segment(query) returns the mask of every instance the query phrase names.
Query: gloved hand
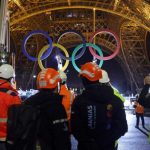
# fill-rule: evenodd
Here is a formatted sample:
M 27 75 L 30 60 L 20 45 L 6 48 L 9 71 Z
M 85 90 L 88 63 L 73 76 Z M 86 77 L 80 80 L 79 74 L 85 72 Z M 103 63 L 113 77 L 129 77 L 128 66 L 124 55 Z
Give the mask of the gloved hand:
M 59 70 L 59 74 L 62 81 L 60 82 L 62 83 L 66 83 L 67 77 L 65 72 L 61 70 Z

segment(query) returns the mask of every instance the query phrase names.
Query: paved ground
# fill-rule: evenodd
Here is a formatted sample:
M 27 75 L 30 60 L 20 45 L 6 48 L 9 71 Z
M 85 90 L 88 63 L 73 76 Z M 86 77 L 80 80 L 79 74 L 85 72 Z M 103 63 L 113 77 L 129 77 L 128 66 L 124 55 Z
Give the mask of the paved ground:
M 140 126 L 140 130 L 136 128 L 135 127 L 135 122 L 136 120 L 135 115 L 129 114 L 131 113 L 125 113 L 127 114 L 128 126 L 129 130 L 128 131 L 125 135 L 125 136 L 122 137 L 119 142 L 119 150 L 150 150 L 150 142 L 148 140 L 147 136 L 144 134 L 148 134 L 148 131 L 144 129 Z M 145 117 L 145 125 L 146 129 L 150 130 L 150 117 Z
M 125 135 L 126 136 L 121 137 L 119 141 L 119 146 L 118 150 L 150 150 L 150 142 L 148 142 L 148 139 L 146 135 L 144 134 L 148 134 L 148 131 L 144 129 L 140 126 L 140 130 L 136 128 L 135 127 L 135 123 L 136 119 L 134 114 L 133 116 L 130 112 L 126 112 L 127 115 L 128 125 L 129 130 L 128 131 Z M 150 117 L 145 117 L 146 129 L 150 130 Z M 72 138 L 72 150 L 76 150 L 76 147 L 77 143 L 74 138 L 73 140 Z

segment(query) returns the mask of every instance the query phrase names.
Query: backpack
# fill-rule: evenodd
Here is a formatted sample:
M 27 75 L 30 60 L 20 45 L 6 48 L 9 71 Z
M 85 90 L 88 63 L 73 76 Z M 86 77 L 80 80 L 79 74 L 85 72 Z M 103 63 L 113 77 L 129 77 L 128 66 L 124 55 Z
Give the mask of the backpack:
M 6 146 L 8 150 L 18 150 L 24 149 L 25 145 L 24 145 L 20 143 L 24 143 L 27 144 L 29 139 L 27 140 L 28 137 L 34 138 L 35 137 L 37 133 L 37 129 L 39 124 L 38 115 L 39 117 L 40 109 L 37 107 L 33 107 L 29 105 L 21 104 L 13 104 L 15 105 L 11 105 L 8 109 L 7 129 L 7 137 L 6 142 L 7 140 Z M 16 93 L 6 88 L 0 88 L 0 92 L 3 92 L 13 96 L 16 96 Z M 22 145 L 22 149 L 21 147 Z
M 8 113 L 7 132 L 7 143 L 6 145 L 9 150 L 23 150 L 27 149 L 31 146 L 30 143 L 35 143 L 36 146 L 36 138 L 40 122 L 39 117 L 40 110 L 39 108 L 30 106 L 30 105 L 21 104 L 19 105 L 13 105 L 8 109 Z

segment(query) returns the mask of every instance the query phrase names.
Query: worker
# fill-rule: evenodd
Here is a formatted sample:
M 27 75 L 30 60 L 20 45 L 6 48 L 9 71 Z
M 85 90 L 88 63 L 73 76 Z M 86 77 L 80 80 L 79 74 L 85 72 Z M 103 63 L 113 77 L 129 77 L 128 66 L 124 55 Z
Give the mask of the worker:
M 125 102 L 125 98 L 122 96 L 118 90 L 119 89 L 117 89 L 111 84 L 110 79 L 107 72 L 104 70 L 102 70 L 102 78 L 99 79 L 99 82 L 102 84 L 107 84 L 107 85 L 112 87 L 114 95 L 115 95 L 124 103 Z M 116 140 L 115 143 L 115 150 L 119 149 L 118 148 L 118 140 Z
M 138 101 L 140 105 L 144 106 L 146 108 L 150 108 L 150 74 L 144 78 L 144 86 L 141 91 L 139 95 Z
M 113 89 L 115 95 L 118 96 L 123 103 L 125 102 L 125 98 L 122 96 L 118 90 L 119 89 L 117 89 L 113 86 L 112 85 L 110 82 L 110 80 L 108 74 L 105 70 L 102 70 L 102 78 L 100 78 L 99 82 L 103 84 L 103 83 L 106 84 L 110 85 Z
M 11 83 L 12 79 L 14 82 L 15 72 L 12 66 L 8 64 L 4 64 L 0 66 L 0 150 L 6 150 L 6 145 L 7 129 L 7 125 L 8 109 L 11 105 L 18 104 L 22 103 L 21 102 L 21 99 L 20 99 L 16 90 L 12 87 Z
M 26 105 L 37 106 L 41 107 L 40 108 L 40 114 L 39 119 L 40 117 L 40 123 L 39 127 L 38 134 L 39 143 L 41 147 L 41 150 L 50 150 L 48 149 L 55 150 L 70 150 L 71 148 L 69 130 L 67 117 L 64 106 L 62 104 L 62 99 L 63 97 L 59 95 L 58 90 L 58 83 L 61 82 L 61 78 L 59 72 L 52 68 L 48 68 L 43 70 L 38 74 L 37 79 L 37 88 L 39 91 L 38 93 L 28 98 L 25 102 Z
M 60 74 L 61 80 L 62 78 L 60 85 L 60 90 L 59 94 L 62 96 L 63 96 L 62 103 L 64 106 L 67 114 L 67 118 L 69 122 L 70 121 L 71 113 L 71 106 L 73 102 L 74 98 L 74 97 L 73 93 L 69 90 L 68 90 L 66 82 L 67 81 L 67 77 L 65 73 L 64 72 L 60 70 L 59 72 Z
M 78 150 L 115 150 L 115 141 L 125 134 L 127 131 L 127 124 L 126 117 L 123 104 L 119 99 L 117 96 L 115 96 L 112 88 L 106 84 L 100 84 L 98 79 L 102 78 L 102 71 L 99 67 L 98 65 L 93 62 L 88 62 L 81 66 L 80 73 L 79 71 L 79 76 L 82 80 L 83 86 L 84 84 L 85 89 L 82 94 L 76 97 L 74 101 L 72 106 L 71 121 L 71 126 L 72 132 L 75 138 L 77 139 L 78 143 Z

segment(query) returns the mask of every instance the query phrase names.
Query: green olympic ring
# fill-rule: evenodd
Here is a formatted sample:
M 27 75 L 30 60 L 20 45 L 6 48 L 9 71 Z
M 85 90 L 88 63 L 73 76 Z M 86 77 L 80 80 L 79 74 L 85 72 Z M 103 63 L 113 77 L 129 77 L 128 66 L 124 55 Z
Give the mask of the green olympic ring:
M 79 71 L 80 73 L 80 70 L 76 64 L 75 61 L 75 56 L 78 51 L 83 47 L 83 44 L 81 44 L 77 46 L 74 50 L 72 54 L 72 58 L 71 56 L 72 60 L 72 64 L 78 73 Z M 103 54 L 101 49 L 99 49 L 101 48 L 96 45 L 91 43 L 86 43 L 86 47 L 91 47 L 95 49 L 99 54 L 99 55 L 103 57 Z M 103 64 L 103 60 L 100 60 L 99 67 L 101 68 Z

